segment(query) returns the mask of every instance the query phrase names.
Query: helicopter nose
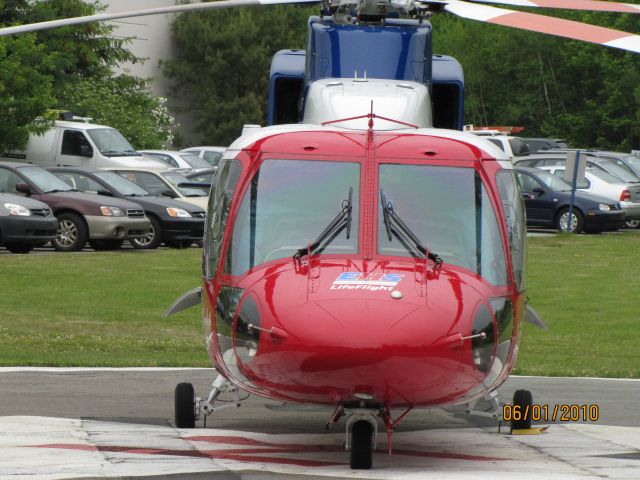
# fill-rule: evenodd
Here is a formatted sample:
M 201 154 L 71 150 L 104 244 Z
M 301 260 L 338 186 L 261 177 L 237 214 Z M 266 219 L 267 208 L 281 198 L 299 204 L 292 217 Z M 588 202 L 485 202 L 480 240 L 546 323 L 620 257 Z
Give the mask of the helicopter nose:
M 471 386 L 462 386 L 458 374 L 461 368 L 474 373 L 473 358 L 469 348 L 465 349 L 461 333 L 465 307 L 455 302 L 432 305 L 404 302 L 390 299 L 337 299 L 305 303 L 278 316 L 278 329 L 263 329 L 255 356 L 243 363 L 249 378 L 269 378 L 273 389 L 276 384 L 292 398 L 307 399 L 311 396 L 317 396 L 318 400 L 332 402 L 353 399 L 365 394 L 382 402 L 392 397 L 424 401 L 436 400 Z

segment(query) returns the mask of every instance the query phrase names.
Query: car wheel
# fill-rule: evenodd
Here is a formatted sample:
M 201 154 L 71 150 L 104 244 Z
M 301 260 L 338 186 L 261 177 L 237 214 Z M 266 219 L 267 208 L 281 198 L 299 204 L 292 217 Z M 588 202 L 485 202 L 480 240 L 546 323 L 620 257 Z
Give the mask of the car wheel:
M 20 254 L 25 254 L 30 252 L 34 248 L 33 245 L 29 245 L 15 244 L 10 243 L 5 245 L 5 248 L 11 252 L 11 253 Z
M 120 249 L 124 241 L 117 239 L 112 239 L 108 240 L 90 240 L 89 244 L 94 250 L 99 251 L 103 251 L 116 250 Z
M 59 251 L 78 251 L 82 249 L 88 240 L 88 229 L 82 217 L 73 213 L 62 213 L 57 217 L 58 221 L 58 227 L 56 237 L 52 242 L 53 247 Z
M 188 240 L 177 240 L 175 241 L 171 241 L 165 242 L 166 246 L 170 248 L 181 249 L 185 249 L 190 247 L 193 242 L 194 241 Z
M 640 220 L 628 220 L 626 221 L 625 222 L 625 227 L 629 229 L 636 229 L 640 227 Z
M 582 233 L 584 226 L 584 222 L 583 217 L 580 211 L 574 208 L 572 212 L 571 233 Z M 569 209 L 565 208 L 560 211 L 557 216 L 556 221 L 556 228 L 563 232 L 567 232 L 569 225 Z
M 145 237 L 136 238 L 129 240 L 132 246 L 137 249 L 156 249 L 160 245 L 162 238 L 162 228 L 160 224 L 159 220 L 152 216 L 148 216 L 151 223 L 151 227 L 149 231 Z

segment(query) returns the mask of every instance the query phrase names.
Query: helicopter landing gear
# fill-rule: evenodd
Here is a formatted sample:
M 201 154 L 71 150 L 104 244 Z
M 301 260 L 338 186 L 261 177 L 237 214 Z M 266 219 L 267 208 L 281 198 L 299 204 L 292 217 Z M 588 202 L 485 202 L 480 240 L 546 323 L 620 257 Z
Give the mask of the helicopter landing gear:
M 377 422 L 378 410 L 370 409 L 358 409 L 356 410 L 344 410 L 347 416 L 346 429 L 346 449 L 350 451 L 350 467 L 353 469 L 372 469 L 372 457 L 376 446 L 377 434 Z
M 518 390 L 514 392 L 512 406 L 513 404 L 513 419 L 511 422 L 511 433 L 514 430 L 526 430 L 531 429 L 532 420 L 531 415 L 532 403 L 532 395 L 530 391 L 526 390 Z
M 467 404 L 466 413 L 470 415 L 481 416 L 481 417 L 490 418 L 500 421 L 502 420 L 502 407 L 498 398 L 497 390 L 493 390 L 482 398 L 491 404 L 489 410 L 476 410 L 477 400 Z
M 204 425 L 206 428 L 206 417 L 211 414 L 219 410 L 232 407 L 237 408 L 241 405 L 237 387 L 233 385 L 222 375 L 218 374 L 212 384 L 212 388 L 206 399 L 195 396 L 193 384 L 189 383 L 180 383 L 176 386 L 175 393 L 175 423 L 177 428 L 194 428 L 197 420 L 204 415 Z M 233 400 L 223 405 L 218 406 L 214 406 L 215 401 L 221 393 L 229 393 L 233 396 Z

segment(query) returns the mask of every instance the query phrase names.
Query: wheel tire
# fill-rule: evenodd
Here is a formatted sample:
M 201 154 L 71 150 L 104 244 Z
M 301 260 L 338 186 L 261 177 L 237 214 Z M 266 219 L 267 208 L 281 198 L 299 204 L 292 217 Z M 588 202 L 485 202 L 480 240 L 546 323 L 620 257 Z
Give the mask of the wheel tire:
M 89 240 L 89 244 L 94 250 L 98 251 L 102 251 L 117 250 L 121 248 L 123 244 L 124 240 L 117 240 Z
M 191 383 L 179 383 L 175 389 L 175 423 L 177 428 L 195 428 L 195 397 L 194 388 Z
M 355 469 L 372 469 L 372 464 L 373 446 L 372 444 L 374 432 L 374 428 L 372 424 L 365 420 L 358 420 L 352 425 L 351 438 L 350 468 Z
M 204 242 L 203 244 L 203 240 L 198 240 L 194 242 L 197 247 L 199 248 L 203 248 Z
M 189 248 L 193 242 L 189 240 L 177 240 L 175 241 L 171 241 L 165 242 L 165 245 L 170 248 L 181 249 Z
M 572 212 L 573 217 L 572 228 L 571 233 L 582 233 L 584 226 L 584 220 L 581 212 L 574 208 Z M 556 221 L 556 228 L 562 232 L 566 232 L 568 227 L 569 209 L 565 208 L 560 211 L 557 216 Z
M 33 250 L 34 246 L 33 245 L 11 244 L 5 244 L 5 248 L 12 253 L 17 254 L 26 254 Z
M 88 239 L 88 229 L 83 218 L 79 215 L 72 213 L 62 213 L 57 217 L 58 223 L 58 228 L 55 239 L 51 241 L 53 246 L 58 251 L 81 251 Z
M 152 216 L 148 216 L 151 223 L 151 227 L 147 236 L 140 238 L 131 239 L 130 242 L 133 247 L 137 249 L 156 249 L 161 244 L 163 232 L 162 231 L 162 227 L 159 220 Z
M 640 227 L 640 220 L 628 220 L 626 221 L 625 222 L 625 228 L 630 229 L 636 229 Z
M 516 405 L 521 413 L 521 420 L 512 420 L 511 425 L 511 431 L 515 430 L 530 429 L 532 424 L 531 415 L 532 404 L 533 404 L 531 391 L 525 390 L 518 390 L 514 394 L 512 404 L 515 410 Z

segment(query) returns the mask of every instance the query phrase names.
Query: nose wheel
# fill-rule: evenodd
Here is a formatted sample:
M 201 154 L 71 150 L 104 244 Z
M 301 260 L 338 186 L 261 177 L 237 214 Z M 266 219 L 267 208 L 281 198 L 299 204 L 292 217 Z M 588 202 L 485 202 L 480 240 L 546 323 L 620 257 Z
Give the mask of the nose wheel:
M 531 429 L 532 421 L 531 415 L 532 403 L 532 394 L 529 390 L 518 390 L 514 392 L 513 401 L 512 403 L 514 411 L 519 411 L 520 415 L 515 416 L 511 423 L 511 431 L 516 430 L 526 430 Z M 514 419 L 518 418 L 518 420 Z
M 195 428 L 196 412 L 196 399 L 193 385 L 190 383 L 179 383 L 175 389 L 175 423 L 177 428 Z
M 347 417 L 346 427 L 347 433 L 346 449 L 350 451 L 350 467 L 353 469 L 372 469 L 372 457 L 376 446 L 377 428 L 377 417 L 380 413 L 376 410 L 370 409 L 348 409 L 343 412 Z

